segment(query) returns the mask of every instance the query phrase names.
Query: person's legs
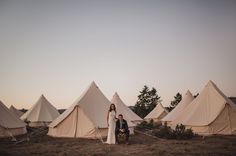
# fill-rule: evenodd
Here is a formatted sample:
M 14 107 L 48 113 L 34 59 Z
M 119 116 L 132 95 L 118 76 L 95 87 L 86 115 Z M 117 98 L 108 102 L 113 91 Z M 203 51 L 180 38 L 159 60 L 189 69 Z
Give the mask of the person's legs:
M 115 138 L 117 143 L 119 143 L 118 138 L 119 130 L 115 130 Z
M 125 131 L 126 138 L 126 142 L 130 141 L 129 140 L 129 133 L 130 133 L 128 129 L 127 131 Z

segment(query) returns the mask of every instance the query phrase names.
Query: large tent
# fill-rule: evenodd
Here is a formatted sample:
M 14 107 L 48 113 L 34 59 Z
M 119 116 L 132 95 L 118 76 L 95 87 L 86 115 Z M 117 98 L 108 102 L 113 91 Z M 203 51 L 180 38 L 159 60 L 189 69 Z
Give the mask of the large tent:
M 186 126 L 187 128 L 191 128 L 194 132 L 200 134 L 200 135 L 221 134 L 226 134 L 224 135 L 232 134 L 236 134 L 236 107 L 231 100 L 228 99 L 217 87 L 212 81 L 209 81 L 203 90 L 198 97 L 191 102 L 184 110 L 182 114 L 175 119 L 172 123 L 173 127 L 177 124 L 182 124 Z
M 49 130 L 48 135 L 55 137 L 63 137 L 84 138 L 100 138 L 106 136 L 107 136 L 107 122 L 106 118 L 109 107 L 111 103 L 104 95 L 100 90 L 95 83 L 96 82 L 92 82 L 89 88 L 83 93 L 81 97 L 77 100 L 64 112 L 56 119 L 49 125 Z
M 117 93 L 116 92 L 113 96 L 112 101 L 111 99 L 111 103 L 115 104 L 116 105 L 117 115 L 120 114 L 122 114 L 125 120 L 127 120 L 129 127 L 133 127 L 138 123 L 142 121 L 142 119 L 129 108 L 124 103 L 121 99 Z
M 160 120 L 168 114 L 168 111 L 163 107 L 161 103 L 160 103 L 158 104 L 157 104 L 155 108 L 143 119 L 147 120 L 151 120 L 152 118 L 155 122 L 162 121 Z
M 12 105 L 11 104 L 10 108 L 9 108 L 11 112 L 19 118 L 24 114 L 24 113 L 17 109 Z
M 169 113 L 162 119 L 162 122 L 167 122 L 168 125 L 172 123 L 171 122 L 179 116 L 187 106 L 189 104 L 193 101 L 194 98 L 191 92 L 188 90 L 178 105 Z
M 13 114 L 12 113 L 0 100 L 0 137 L 10 137 L 18 135 L 25 134 L 27 132 L 26 129 L 26 124 L 18 118 Z
M 60 115 L 56 108 L 43 96 L 45 95 L 41 95 L 37 102 L 25 113 L 21 116 L 21 119 L 27 122 L 29 122 L 29 126 L 34 127 L 46 126 L 50 123 L 56 118 Z

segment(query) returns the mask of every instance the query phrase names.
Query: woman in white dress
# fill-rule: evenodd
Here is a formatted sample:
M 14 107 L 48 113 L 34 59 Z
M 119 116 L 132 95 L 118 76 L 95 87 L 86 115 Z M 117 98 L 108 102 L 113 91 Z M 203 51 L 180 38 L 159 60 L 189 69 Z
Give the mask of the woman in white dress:
M 108 130 L 107 142 L 105 143 L 110 144 L 114 144 L 116 143 L 115 136 L 116 118 L 117 120 L 116 115 L 116 108 L 114 104 L 111 104 L 107 114 L 107 118 Z

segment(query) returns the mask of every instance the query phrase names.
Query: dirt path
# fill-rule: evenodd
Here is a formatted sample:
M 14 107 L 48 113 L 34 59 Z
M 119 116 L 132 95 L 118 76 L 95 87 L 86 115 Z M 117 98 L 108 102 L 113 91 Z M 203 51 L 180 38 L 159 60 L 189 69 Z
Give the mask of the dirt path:
M 187 140 L 183 141 L 176 140 L 154 139 L 150 137 L 140 134 L 136 134 L 130 138 L 131 145 L 127 145 L 123 144 L 119 145 L 110 145 L 102 144 L 99 140 L 77 139 L 53 138 L 45 135 L 32 139 L 28 142 L 24 142 L 16 145 L 8 140 L 4 139 L 0 140 L 0 156 L 11 155 L 17 155 L 21 156 L 32 155 L 51 155 L 49 156 L 58 155 L 66 156 L 81 155 L 118 155 L 127 155 L 131 156 L 133 155 L 137 156 L 150 155 L 199 155 L 229 155 L 236 156 L 236 136 L 214 136 L 203 139 L 199 137 L 191 140 Z

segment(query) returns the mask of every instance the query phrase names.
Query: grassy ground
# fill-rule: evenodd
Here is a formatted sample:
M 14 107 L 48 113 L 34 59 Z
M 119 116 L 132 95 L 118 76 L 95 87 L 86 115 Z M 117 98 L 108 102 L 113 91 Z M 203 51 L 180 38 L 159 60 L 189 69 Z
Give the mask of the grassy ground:
M 0 139 L 0 156 L 15 155 L 23 156 L 32 155 L 48 155 L 53 156 L 60 155 L 58 156 L 89 155 L 99 156 L 106 155 L 127 155 L 131 156 L 133 155 L 137 156 L 152 155 L 195 155 L 199 156 L 206 155 L 229 155 L 236 156 L 236 136 L 215 136 L 207 137 L 203 138 L 199 137 L 189 140 L 174 140 L 156 139 L 146 136 L 142 134 L 136 134 L 130 137 L 130 145 L 121 144 L 119 145 L 112 145 L 102 144 L 99 140 L 81 139 L 55 138 L 50 137 L 46 135 L 42 135 L 21 143 L 15 144 L 7 139 Z

